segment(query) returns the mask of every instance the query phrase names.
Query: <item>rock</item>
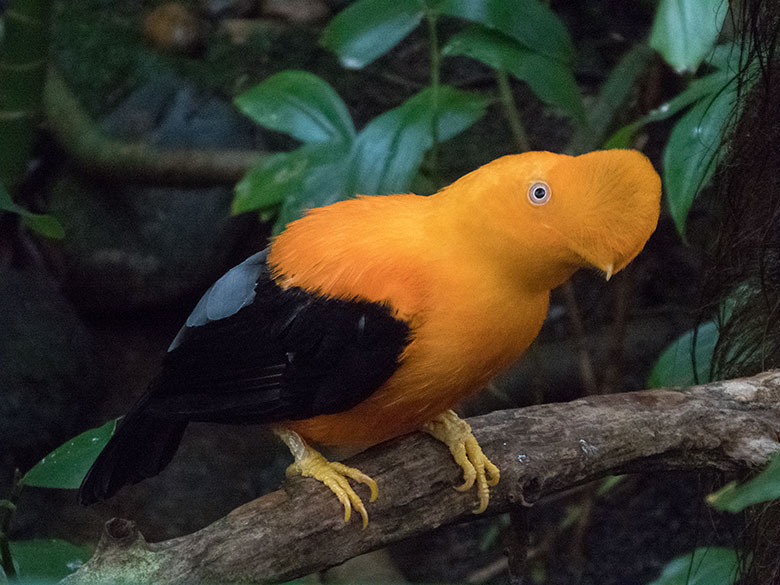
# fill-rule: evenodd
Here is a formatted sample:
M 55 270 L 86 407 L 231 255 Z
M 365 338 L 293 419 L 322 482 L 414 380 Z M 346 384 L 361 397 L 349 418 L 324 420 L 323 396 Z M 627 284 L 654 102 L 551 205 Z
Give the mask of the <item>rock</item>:
M 10 471 L 15 467 L 26 470 L 51 450 L 86 428 L 103 388 L 98 359 L 93 341 L 73 308 L 49 279 L 39 273 L 9 270 L 0 272 L 0 386 L 2 394 L 0 401 L 0 465 Z
M 169 303 L 183 295 L 198 293 L 225 269 L 237 241 L 255 221 L 251 218 L 231 218 L 232 186 L 186 187 L 147 186 L 142 184 L 110 182 L 72 172 L 57 180 L 50 196 L 49 210 L 61 221 L 66 231 L 66 238 L 55 252 L 63 269 L 65 287 L 72 298 L 87 311 L 124 311 Z M 122 105 L 103 121 L 103 128 L 109 133 L 127 140 L 145 140 L 159 146 L 178 148 L 252 148 L 255 144 L 253 127 L 220 99 L 200 93 L 191 85 L 172 79 L 163 79 L 149 83 L 129 96 Z
M 271 16 L 283 19 L 289 22 L 302 24 L 314 22 L 327 17 L 330 13 L 328 6 L 321 0 L 264 0 L 262 10 L 264 16 Z
M 169 2 L 158 6 L 146 14 L 143 20 L 143 33 L 146 40 L 151 46 L 164 51 L 180 54 L 192 54 L 202 47 L 204 40 L 204 28 L 198 17 L 191 12 L 183 5 L 176 2 Z
M 257 0 L 201 0 L 200 4 L 202 12 L 208 17 L 213 19 L 234 18 L 243 18 L 252 14 L 257 7 Z
M 224 34 L 229 39 L 231 44 L 236 45 L 247 45 L 253 37 L 270 37 L 277 36 L 283 33 L 288 25 L 278 20 L 272 19 L 263 19 L 227 18 L 220 21 L 216 33 L 217 35 Z

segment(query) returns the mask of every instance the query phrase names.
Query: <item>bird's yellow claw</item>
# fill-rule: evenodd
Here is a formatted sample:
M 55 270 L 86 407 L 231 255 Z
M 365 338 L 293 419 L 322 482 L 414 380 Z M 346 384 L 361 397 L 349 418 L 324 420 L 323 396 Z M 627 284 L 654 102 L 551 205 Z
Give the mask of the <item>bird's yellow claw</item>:
M 370 503 L 378 498 L 378 488 L 376 482 L 372 478 L 355 468 L 347 466 L 339 462 L 331 462 L 316 450 L 305 443 L 301 437 L 295 433 L 286 429 L 276 429 L 276 434 L 282 438 L 288 446 L 295 458 L 295 462 L 288 467 L 286 472 L 287 476 L 298 475 L 314 478 L 326 485 L 336 496 L 344 507 L 344 521 L 349 522 L 353 508 L 361 515 L 364 529 L 368 523 L 368 514 L 362 501 L 350 484 L 348 478 L 370 487 Z
M 498 484 L 500 477 L 500 471 L 484 454 L 472 432 L 470 425 L 459 417 L 454 411 L 449 410 L 424 426 L 424 430 L 432 436 L 446 444 L 449 448 L 455 461 L 463 470 L 464 483 L 454 489 L 461 491 L 468 491 L 476 482 L 479 505 L 474 511 L 475 514 L 484 512 L 489 502 L 489 488 Z

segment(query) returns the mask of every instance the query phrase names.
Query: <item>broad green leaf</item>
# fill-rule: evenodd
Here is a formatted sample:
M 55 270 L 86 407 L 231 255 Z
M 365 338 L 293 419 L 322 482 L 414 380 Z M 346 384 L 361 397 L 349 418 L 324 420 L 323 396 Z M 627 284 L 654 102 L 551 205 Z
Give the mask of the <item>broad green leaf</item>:
M 354 193 L 371 194 L 382 194 L 403 192 L 407 190 L 419 168 L 425 152 L 433 146 L 433 122 L 437 111 L 438 141 L 444 141 L 466 129 L 484 115 L 487 104 L 486 98 L 445 86 L 440 86 L 437 99 L 432 88 L 426 88 L 396 108 L 385 113 L 372 120 L 361 132 L 356 139 L 350 185 Z M 436 98 L 439 103 L 434 107 Z
M 438 92 L 438 109 L 434 108 L 433 89 L 427 88 L 398 107 L 372 120 L 360 133 L 350 149 L 343 143 L 315 145 L 307 145 L 291 153 L 278 153 L 251 171 L 237 187 L 233 210 L 239 212 L 250 210 L 280 208 L 273 232 L 278 233 L 291 221 L 295 220 L 307 209 L 326 205 L 359 193 L 371 195 L 406 191 L 417 173 L 425 152 L 431 147 L 434 115 L 438 110 L 438 137 L 440 141 L 447 140 L 472 124 L 485 113 L 487 99 L 443 85 Z
M 524 47 L 506 35 L 480 26 L 472 26 L 461 33 L 454 35 L 443 49 L 443 55 L 461 55 L 476 59 L 495 69 L 503 70 L 528 84 L 536 95 L 545 102 L 564 111 L 580 124 L 586 124 L 586 116 L 581 96 L 570 67 L 566 64 Z
M 290 197 L 298 197 L 308 176 L 312 173 L 312 169 L 325 164 L 330 164 L 339 158 L 346 159 L 349 153 L 348 145 L 343 143 L 327 143 L 323 144 L 306 145 L 293 152 L 276 153 L 268 157 L 248 172 L 236 186 L 232 210 L 235 214 L 258 209 L 262 210 L 275 209 Z
M 702 547 L 697 549 L 693 553 L 678 557 L 669 562 L 663 569 L 660 576 L 648 585 L 733 585 L 739 565 L 739 558 L 736 550 L 719 547 Z
M 707 497 L 708 502 L 717 509 L 734 513 L 738 512 L 752 505 L 773 500 L 780 498 L 780 452 L 776 452 L 772 457 L 768 466 L 755 477 L 741 485 L 731 482 L 716 492 Z
M 714 349 L 718 339 L 718 327 L 714 321 L 709 321 L 699 325 L 698 332 L 694 337 L 694 330 L 690 330 L 680 336 L 664 350 L 652 369 L 648 382 L 648 387 L 653 388 L 685 387 L 698 383 L 705 383 L 710 381 L 710 368 Z
M 707 185 L 713 174 L 717 165 L 723 133 L 734 107 L 736 96 L 736 83 L 731 83 L 713 96 L 703 98 L 677 122 L 672 131 L 663 155 L 664 167 L 663 171 L 665 188 L 670 211 L 679 233 L 684 235 L 687 216 L 694 199 L 700 190 Z
M 344 67 L 351 69 L 360 69 L 388 51 L 398 43 L 420 23 L 425 9 L 425 4 L 420 0 L 358 0 L 350 5 L 333 18 L 323 32 L 320 43 L 338 55 Z
M 66 235 L 63 227 L 60 223 L 54 216 L 47 214 L 37 214 L 25 211 L 22 215 L 22 220 L 25 225 L 40 235 L 52 239 L 63 239 Z
M 729 4 L 722 0 L 661 0 L 658 6 L 650 36 L 650 46 L 659 52 L 669 64 L 679 73 L 694 72 L 713 48 L 723 24 Z
M 620 128 L 611 135 L 604 143 L 602 147 L 604 149 L 626 149 L 631 147 L 636 132 L 642 127 L 641 123 L 633 122 L 635 123 L 628 124 Z
M 4 185 L 0 182 L 0 210 L 18 212 L 18 207 L 13 201 L 8 191 Z
M 715 46 L 711 53 L 707 58 L 706 62 L 714 68 L 735 74 L 739 72 L 742 64 L 742 50 L 740 44 L 731 42 Z
M 612 69 L 600 89 L 596 100 L 587 111 L 588 125 L 578 128 L 570 143 L 570 153 L 578 154 L 600 148 L 630 148 L 635 129 L 624 130 L 618 140 L 612 138 L 605 142 L 608 131 L 631 96 L 638 81 L 644 74 L 654 54 L 652 50 L 642 43 L 637 43 L 626 52 Z
M 288 223 L 300 217 L 306 210 L 330 204 L 347 198 L 354 193 L 347 190 L 348 171 L 350 158 L 348 153 L 333 152 L 330 156 L 322 156 L 309 168 L 297 190 L 290 192 L 285 198 L 274 226 L 274 234 L 280 233 Z
M 733 75 L 724 71 L 720 71 L 692 81 L 685 90 L 670 100 L 660 105 L 638 120 L 620 128 L 606 141 L 605 148 L 626 148 L 632 139 L 634 134 L 645 124 L 670 118 L 700 100 L 707 98 L 711 98 L 725 89 L 734 79 Z
M 62 226 L 56 218 L 50 215 L 33 213 L 14 203 L 6 188 L 0 183 L 0 210 L 11 212 L 20 215 L 24 224 L 31 229 L 42 236 L 54 239 L 61 239 L 65 237 L 65 233 Z
M 49 488 L 68 489 L 77 489 L 80 485 L 87 472 L 114 432 L 116 425 L 116 420 L 111 420 L 102 426 L 88 430 L 65 443 L 47 455 L 25 474 L 21 480 L 24 485 Z
M 597 497 L 601 497 L 607 494 L 627 477 L 626 475 L 611 475 L 601 480 L 596 493 Z
M 43 581 L 58 581 L 72 573 L 88 560 L 92 552 L 89 547 L 75 545 L 66 541 L 55 539 L 35 539 L 37 540 L 14 541 L 10 543 L 11 553 L 20 576 L 26 580 L 30 578 Z
M 345 105 L 334 89 L 326 82 L 314 74 L 302 71 L 288 70 L 273 75 L 235 98 L 236 105 L 246 114 L 259 124 L 268 128 L 288 134 L 306 143 L 350 141 L 355 134 L 353 123 Z
M 438 8 L 442 13 L 470 21 L 504 33 L 532 51 L 568 63 L 573 62 L 575 53 L 574 46 L 566 27 L 554 12 L 544 3 L 537 0 L 445 0 Z
M 649 112 L 646 116 L 641 119 L 641 123 L 653 122 L 669 118 L 702 99 L 708 96 L 712 97 L 726 89 L 735 77 L 727 72 L 720 71 L 698 79 L 693 80 L 683 92 Z

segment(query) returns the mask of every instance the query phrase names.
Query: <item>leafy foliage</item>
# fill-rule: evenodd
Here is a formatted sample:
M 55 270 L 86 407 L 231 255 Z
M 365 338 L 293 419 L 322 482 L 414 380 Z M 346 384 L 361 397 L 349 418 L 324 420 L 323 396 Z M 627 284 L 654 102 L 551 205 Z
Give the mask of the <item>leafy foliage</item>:
M 518 79 L 526 82 L 536 95 L 546 103 L 562 110 L 580 124 L 586 124 L 586 114 L 579 91 L 570 66 L 563 62 L 529 49 L 502 33 L 478 26 L 473 26 L 452 37 L 442 51 L 443 55 L 466 56 L 476 59 L 494 69 L 506 71 Z
M 735 550 L 721 547 L 702 547 L 697 549 L 692 553 L 674 559 L 664 567 L 660 576 L 648 585 L 728 585 L 734 582 L 739 563 L 739 559 Z
M 113 434 L 116 426 L 116 420 L 111 420 L 100 427 L 88 430 L 65 443 L 47 455 L 23 476 L 22 481 L 24 485 L 49 488 L 70 489 L 77 489 L 92 464 Z
M 697 329 L 687 331 L 670 344 L 662 353 L 655 364 L 648 379 L 648 387 L 653 388 L 685 387 L 698 383 L 705 383 L 710 381 L 710 372 L 713 352 L 718 339 L 718 326 L 713 320 L 700 324 Z
M 722 138 L 726 123 L 732 113 L 736 98 L 736 83 L 730 83 L 713 95 L 708 95 L 698 101 L 694 107 L 680 119 L 673 129 L 664 153 L 664 178 L 670 211 L 680 235 L 684 233 L 686 220 L 693 201 L 700 189 L 708 184 L 717 166 Z
M 536 0 L 446 0 L 437 7 L 443 14 L 469 21 L 500 32 L 515 40 L 527 49 L 569 64 L 573 62 L 575 55 L 574 45 L 565 25 L 546 3 Z
M 395 0 L 391 2 L 384 0 L 361 0 L 351 4 L 336 16 L 323 31 L 321 42 L 326 47 L 338 55 L 345 68 L 356 69 L 362 68 L 387 52 L 407 36 L 422 20 L 426 4 L 420 0 Z
M 721 142 L 736 101 L 736 71 L 739 65 L 739 53 L 730 43 L 713 48 L 708 63 L 715 71 L 693 80 L 684 91 L 638 120 L 619 129 L 607 142 L 607 147 L 625 147 L 637 131 L 646 124 L 669 118 L 689 108 L 688 112 L 675 124 L 664 151 L 664 186 L 669 209 L 679 233 L 684 236 L 687 217 L 695 197 L 710 181 L 717 165 Z
M 333 88 L 324 81 L 315 75 L 304 71 L 284 71 L 271 77 L 237 97 L 235 101 L 239 108 L 257 123 L 271 129 L 288 134 L 306 143 L 348 141 L 355 137 L 355 130 L 346 107 Z
M 24 224 L 31 229 L 42 236 L 54 239 L 62 239 L 65 235 L 64 229 L 55 217 L 47 214 L 37 214 L 29 211 L 14 203 L 10 195 L 4 186 L 0 182 L 0 211 L 4 211 L 14 213 L 20 215 Z
M 236 103 L 246 113 L 260 123 L 272 122 L 274 129 L 293 135 L 305 143 L 302 147 L 292 152 L 273 155 L 251 171 L 237 186 L 233 209 L 236 213 L 254 210 L 280 209 L 274 229 L 277 233 L 306 209 L 324 205 L 362 193 L 377 194 L 407 191 L 418 171 L 425 153 L 433 144 L 434 119 L 439 140 L 446 140 L 459 133 L 484 115 L 487 102 L 483 97 L 446 86 L 426 88 L 399 106 L 375 118 L 359 133 L 355 135 L 351 120 L 345 119 L 346 107 L 326 82 L 301 71 L 286 71 L 274 76 L 237 98 Z M 340 129 L 327 135 L 322 128 Z M 317 88 L 311 93 L 306 92 L 309 87 Z
M 36 582 L 54 582 L 62 579 L 74 571 L 90 557 L 92 550 L 88 547 L 80 546 L 58 539 L 37 539 L 35 540 L 16 541 L 10 543 L 11 550 L 19 575 L 23 583 L 29 582 L 32 578 Z
M 728 3 L 718 0 L 660 0 L 650 37 L 650 43 L 678 73 L 694 72 L 710 52 L 718 37 L 728 10 Z
M 772 457 L 768 466 L 758 475 L 743 484 L 739 485 L 734 480 L 716 492 L 708 496 L 707 501 L 717 509 L 733 513 L 739 512 L 750 506 L 780 498 L 780 453 L 775 453 Z

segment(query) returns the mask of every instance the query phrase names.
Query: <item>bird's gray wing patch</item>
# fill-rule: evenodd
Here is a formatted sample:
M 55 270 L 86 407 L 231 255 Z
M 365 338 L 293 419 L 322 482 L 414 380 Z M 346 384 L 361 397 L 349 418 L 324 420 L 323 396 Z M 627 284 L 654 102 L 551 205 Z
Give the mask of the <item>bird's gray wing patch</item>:
M 230 317 L 252 302 L 255 297 L 255 288 L 260 274 L 266 269 L 267 249 L 251 256 L 231 269 L 216 281 L 207 291 L 199 301 L 187 319 L 185 325 L 178 333 L 170 345 L 168 352 L 174 349 L 180 344 L 187 329 L 204 325 L 208 323 Z

